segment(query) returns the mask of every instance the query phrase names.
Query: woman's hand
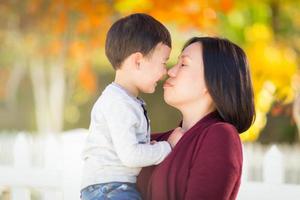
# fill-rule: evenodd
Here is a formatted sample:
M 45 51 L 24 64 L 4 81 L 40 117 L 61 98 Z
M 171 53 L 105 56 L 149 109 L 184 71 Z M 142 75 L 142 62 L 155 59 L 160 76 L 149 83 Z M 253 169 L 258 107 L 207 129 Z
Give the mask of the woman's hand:
M 153 140 L 149 142 L 151 143 L 149 144 L 153 145 L 158 142 L 155 140 Z
M 184 133 L 184 130 L 180 127 L 178 127 L 172 132 L 173 133 L 169 136 L 168 141 L 172 147 L 173 149 L 179 140 L 180 140 Z

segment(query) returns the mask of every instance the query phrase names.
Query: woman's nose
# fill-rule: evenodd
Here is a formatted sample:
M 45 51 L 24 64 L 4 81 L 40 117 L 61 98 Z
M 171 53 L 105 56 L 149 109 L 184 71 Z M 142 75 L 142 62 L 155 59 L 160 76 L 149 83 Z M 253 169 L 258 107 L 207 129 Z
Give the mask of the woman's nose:
M 176 65 L 174 66 L 168 70 L 168 73 L 167 71 L 168 76 L 173 77 L 175 77 L 177 73 L 177 66 Z

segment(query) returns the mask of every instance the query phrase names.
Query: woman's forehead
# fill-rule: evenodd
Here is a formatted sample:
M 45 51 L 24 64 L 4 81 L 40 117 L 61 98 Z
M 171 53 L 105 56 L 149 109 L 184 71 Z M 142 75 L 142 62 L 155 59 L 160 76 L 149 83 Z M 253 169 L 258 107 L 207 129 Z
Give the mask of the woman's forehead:
M 186 47 L 183 51 L 180 56 L 181 58 L 185 58 L 194 59 L 192 58 L 197 57 L 201 54 L 202 50 L 202 45 L 200 43 L 196 42 L 194 43 L 193 43 Z

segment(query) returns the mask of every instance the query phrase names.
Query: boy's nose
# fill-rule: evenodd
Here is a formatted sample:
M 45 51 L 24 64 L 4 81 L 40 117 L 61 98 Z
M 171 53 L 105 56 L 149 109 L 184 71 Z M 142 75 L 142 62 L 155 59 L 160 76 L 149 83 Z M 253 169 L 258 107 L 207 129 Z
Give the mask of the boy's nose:
M 164 68 L 163 72 L 163 76 L 167 75 L 167 73 L 168 69 L 166 68 Z
M 160 80 L 164 80 L 165 79 L 167 74 L 167 70 L 165 69 L 161 75 L 161 76 Z
M 167 73 L 167 69 L 165 68 L 164 68 L 161 74 L 161 76 L 160 80 L 162 80 L 166 77 Z

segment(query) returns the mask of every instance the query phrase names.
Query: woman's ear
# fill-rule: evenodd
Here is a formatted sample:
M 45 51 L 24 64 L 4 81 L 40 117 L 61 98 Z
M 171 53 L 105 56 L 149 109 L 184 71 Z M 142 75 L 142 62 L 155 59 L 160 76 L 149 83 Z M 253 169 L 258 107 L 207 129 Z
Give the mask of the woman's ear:
M 208 92 L 207 88 L 205 86 L 204 91 L 204 93 L 207 94 Z
M 210 95 L 208 90 L 206 86 L 205 86 L 203 90 L 203 94 L 208 95 L 206 94 Z

